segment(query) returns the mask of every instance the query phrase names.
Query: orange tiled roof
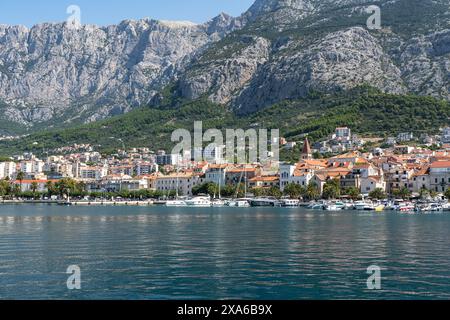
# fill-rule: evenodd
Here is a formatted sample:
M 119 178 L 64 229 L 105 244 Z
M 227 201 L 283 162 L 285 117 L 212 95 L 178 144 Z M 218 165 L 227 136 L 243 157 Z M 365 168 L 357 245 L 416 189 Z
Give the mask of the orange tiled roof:
M 433 168 L 450 168 L 450 161 L 437 161 L 433 163 L 432 163 L 430 167 Z
M 249 180 L 251 182 L 272 182 L 280 180 L 278 176 L 261 176 L 259 177 L 255 177 Z

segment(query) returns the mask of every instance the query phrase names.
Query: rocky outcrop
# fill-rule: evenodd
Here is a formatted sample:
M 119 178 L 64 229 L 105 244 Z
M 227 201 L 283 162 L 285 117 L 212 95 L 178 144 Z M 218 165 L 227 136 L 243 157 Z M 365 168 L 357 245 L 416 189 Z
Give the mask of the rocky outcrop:
M 402 52 L 400 56 L 402 76 L 410 91 L 417 94 L 428 95 L 445 98 L 450 100 L 450 29 L 445 31 L 434 33 L 430 35 L 414 38 L 404 44 Z
M 286 48 L 278 52 L 272 60 L 261 68 L 260 72 L 242 92 L 234 102 L 234 107 L 240 112 L 245 113 L 252 112 L 285 99 L 290 99 L 304 97 L 311 91 L 331 92 L 338 90 L 346 90 L 362 84 L 367 84 L 385 91 L 393 93 L 403 93 L 407 91 L 403 84 L 400 71 L 393 63 L 375 38 L 362 28 L 353 28 L 328 35 L 318 42 L 298 51 L 300 44 L 293 42 Z
M 195 69 L 189 70 L 180 82 L 180 87 L 182 95 L 189 99 L 196 99 L 206 94 L 212 102 L 220 104 L 228 104 L 234 96 L 237 93 L 254 77 L 259 67 L 268 61 L 269 56 L 270 42 L 265 38 L 253 38 L 241 39 L 243 45 L 239 48 L 233 48 L 231 56 L 224 59 L 214 59 L 214 63 L 208 63 L 203 69 L 201 65 Z M 229 48 L 225 47 L 221 50 L 228 50 Z M 220 51 L 215 53 L 220 55 Z
M 349 89 L 366 84 L 386 92 L 398 94 L 412 93 L 450 99 L 450 71 L 450 38 L 448 29 L 433 31 L 440 28 L 441 22 L 427 18 L 427 13 L 413 10 L 410 18 L 400 22 L 398 17 L 390 21 L 386 17 L 384 27 L 378 31 L 371 31 L 365 26 L 353 26 L 358 21 L 365 23 L 368 15 L 366 11 L 367 1 L 353 0 L 332 1 L 328 0 L 257 0 L 243 17 L 250 22 L 239 34 L 249 34 L 270 46 L 259 55 L 241 54 L 237 49 L 219 59 L 201 58 L 193 61 L 190 70 L 195 70 L 194 76 L 189 71 L 180 81 L 181 95 L 190 99 L 206 96 L 213 102 L 227 104 L 239 113 L 250 113 L 283 100 L 306 97 L 310 91 L 331 92 Z M 379 3 L 384 13 L 389 12 L 393 18 L 395 10 L 404 10 L 407 3 L 403 0 L 392 0 Z M 450 0 L 437 1 L 433 12 L 449 6 Z M 427 20 L 410 28 L 410 19 L 422 19 L 423 15 Z M 228 51 L 218 42 L 211 48 L 219 53 Z M 238 55 L 240 64 L 229 64 Z M 248 73 L 248 65 L 258 65 Z M 431 32 L 416 37 L 410 34 Z M 235 81 L 244 74 L 243 81 Z M 235 38 L 234 45 L 241 38 Z M 395 24 L 395 29 L 388 25 Z

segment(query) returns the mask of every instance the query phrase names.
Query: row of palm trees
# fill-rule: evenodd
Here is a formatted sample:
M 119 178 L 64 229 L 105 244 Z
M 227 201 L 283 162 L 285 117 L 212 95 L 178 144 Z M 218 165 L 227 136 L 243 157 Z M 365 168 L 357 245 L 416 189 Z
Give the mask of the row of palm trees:
M 18 184 L 13 182 L 8 178 L 0 180 L 0 196 L 4 197 L 9 196 L 19 197 L 20 196 L 37 198 L 35 197 L 47 195 L 50 196 L 55 195 L 62 196 L 66 196 L 70 194 L 80 196 L 87 195 L 87 192 L 85 190 L 85 184 L 82 182 L 78 182 L 73 179 L 67 178 L 62 179 L 54 183 L 51 181 L 47 181 L 45 185 L 46 192 L 38 192 L 39 188 L 39 184 L 37 181 L 33 181 L 30 183 L 29 192 L 23 192 L 23 182 L 25 179 L 25 175 L 23 172 L 19 171 L 16 176 L 16 181 L 19 182 Z

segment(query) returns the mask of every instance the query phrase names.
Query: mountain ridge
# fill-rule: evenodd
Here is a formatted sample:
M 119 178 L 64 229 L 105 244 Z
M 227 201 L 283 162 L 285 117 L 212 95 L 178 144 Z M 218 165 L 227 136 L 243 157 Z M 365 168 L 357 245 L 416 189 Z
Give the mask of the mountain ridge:
M 32 28 L 0 26 L 0 133 L 8 134 L 48 128 L 70 126 L 81 123 L 92 122 L 128 112 L 137 107 L 149 105 L 156 107 L 160 104 L 162 91 L 169 86 L 181 100 L 193 100 L 205 97 L 210 102 L 230 109 L 239 114 L 256 112 L 284 100 L 304 98 L 311 91 L 329 93 L 351 89 L 364 83 L 389 93 L 427 95 L 450 100 L 450 0 L 380 0 L 373 2 L 362 0 L 258 0 L 240 17 L 232 17 L 222 13 L 208 22 L 200 24 L 160 21 L 150 19 L 126 20 L 117 25 L 102 27 L 87 25 L 78 30 L 69 30 L 65 24 L 40 24 Z M 382 13 L 382 30 L 368 30 L 365 24 L 370 14 L 364 10 L 372 4 L 379 5 Z

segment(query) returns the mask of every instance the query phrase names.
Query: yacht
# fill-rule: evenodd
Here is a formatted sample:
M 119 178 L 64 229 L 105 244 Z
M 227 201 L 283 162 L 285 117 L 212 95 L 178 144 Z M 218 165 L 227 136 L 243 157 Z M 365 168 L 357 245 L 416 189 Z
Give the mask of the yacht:
M 250 207 L 250 204 L 248 200 L 237 200 L 236 203 L 236 207 Z
M 314 201 L 309 204 L 307 208 L 309 209 L 316 210 L 323 210 L 325 205 L 325 202 L 324 201 L 320 201 L 316 202 Z
M 364 201 L 358 201 L 354 203 L 354 206 L 355 210 L 362 211 L 363 211 L 366 205 L 366 202 Z
M 300 205 L 300 200 L 290 199 L 282 199 L 281 202 L 280 201 L 282 207 L 299 207 Z
M 438 203 L 430 203 L 425 205 L 419 206 L 416 207 L 417 211 L 424 212 L 440 212 L 444 211 L 444 206 Z
M 166 201 L 165 206 L 170 207 L 182 207 L 186 206 L 186 202 L 183 200 L 168 200 L 170 201 Z
M 279 206 L 279 201 L 275 199 L 269 198 L 255 198 L 250 201 L 251 206 L 254 207 L 274 207 Z
M 356 207 L 354 207 L 354 203 L 351 201 L 347 202 L 345 202 L 344 205 L 345 206 L 345 210 L 352 210 Z
M 345 204 L 343 202 L 339 201 L 334 201 L 327 203 L 324 207 L 324 209 L 327 211 L 339 211 L 345 209 Z
M 366 202 L 364 207 L 363 210 L 366 211 L 375 211 L 377 206 L 374 203 L 370 202 Z
M 415 210 L 415 206 L 411 203 L 405 202 L 403 203 L 402 203 L 398 206 L 397 211 L 404 212 L 413 212 Z
M 212 202 L 212 207 L 224 207 L 226 205 L 225 201 L 224 201 L 220 199 L 214 199 Z
M 212 205 L 212 203 L 209 197 L 203 196 L 198 196 L 200 197 L 195 197 L 191 199 L 185 201 L 186 205 L 189 207 L 211 207 Z

